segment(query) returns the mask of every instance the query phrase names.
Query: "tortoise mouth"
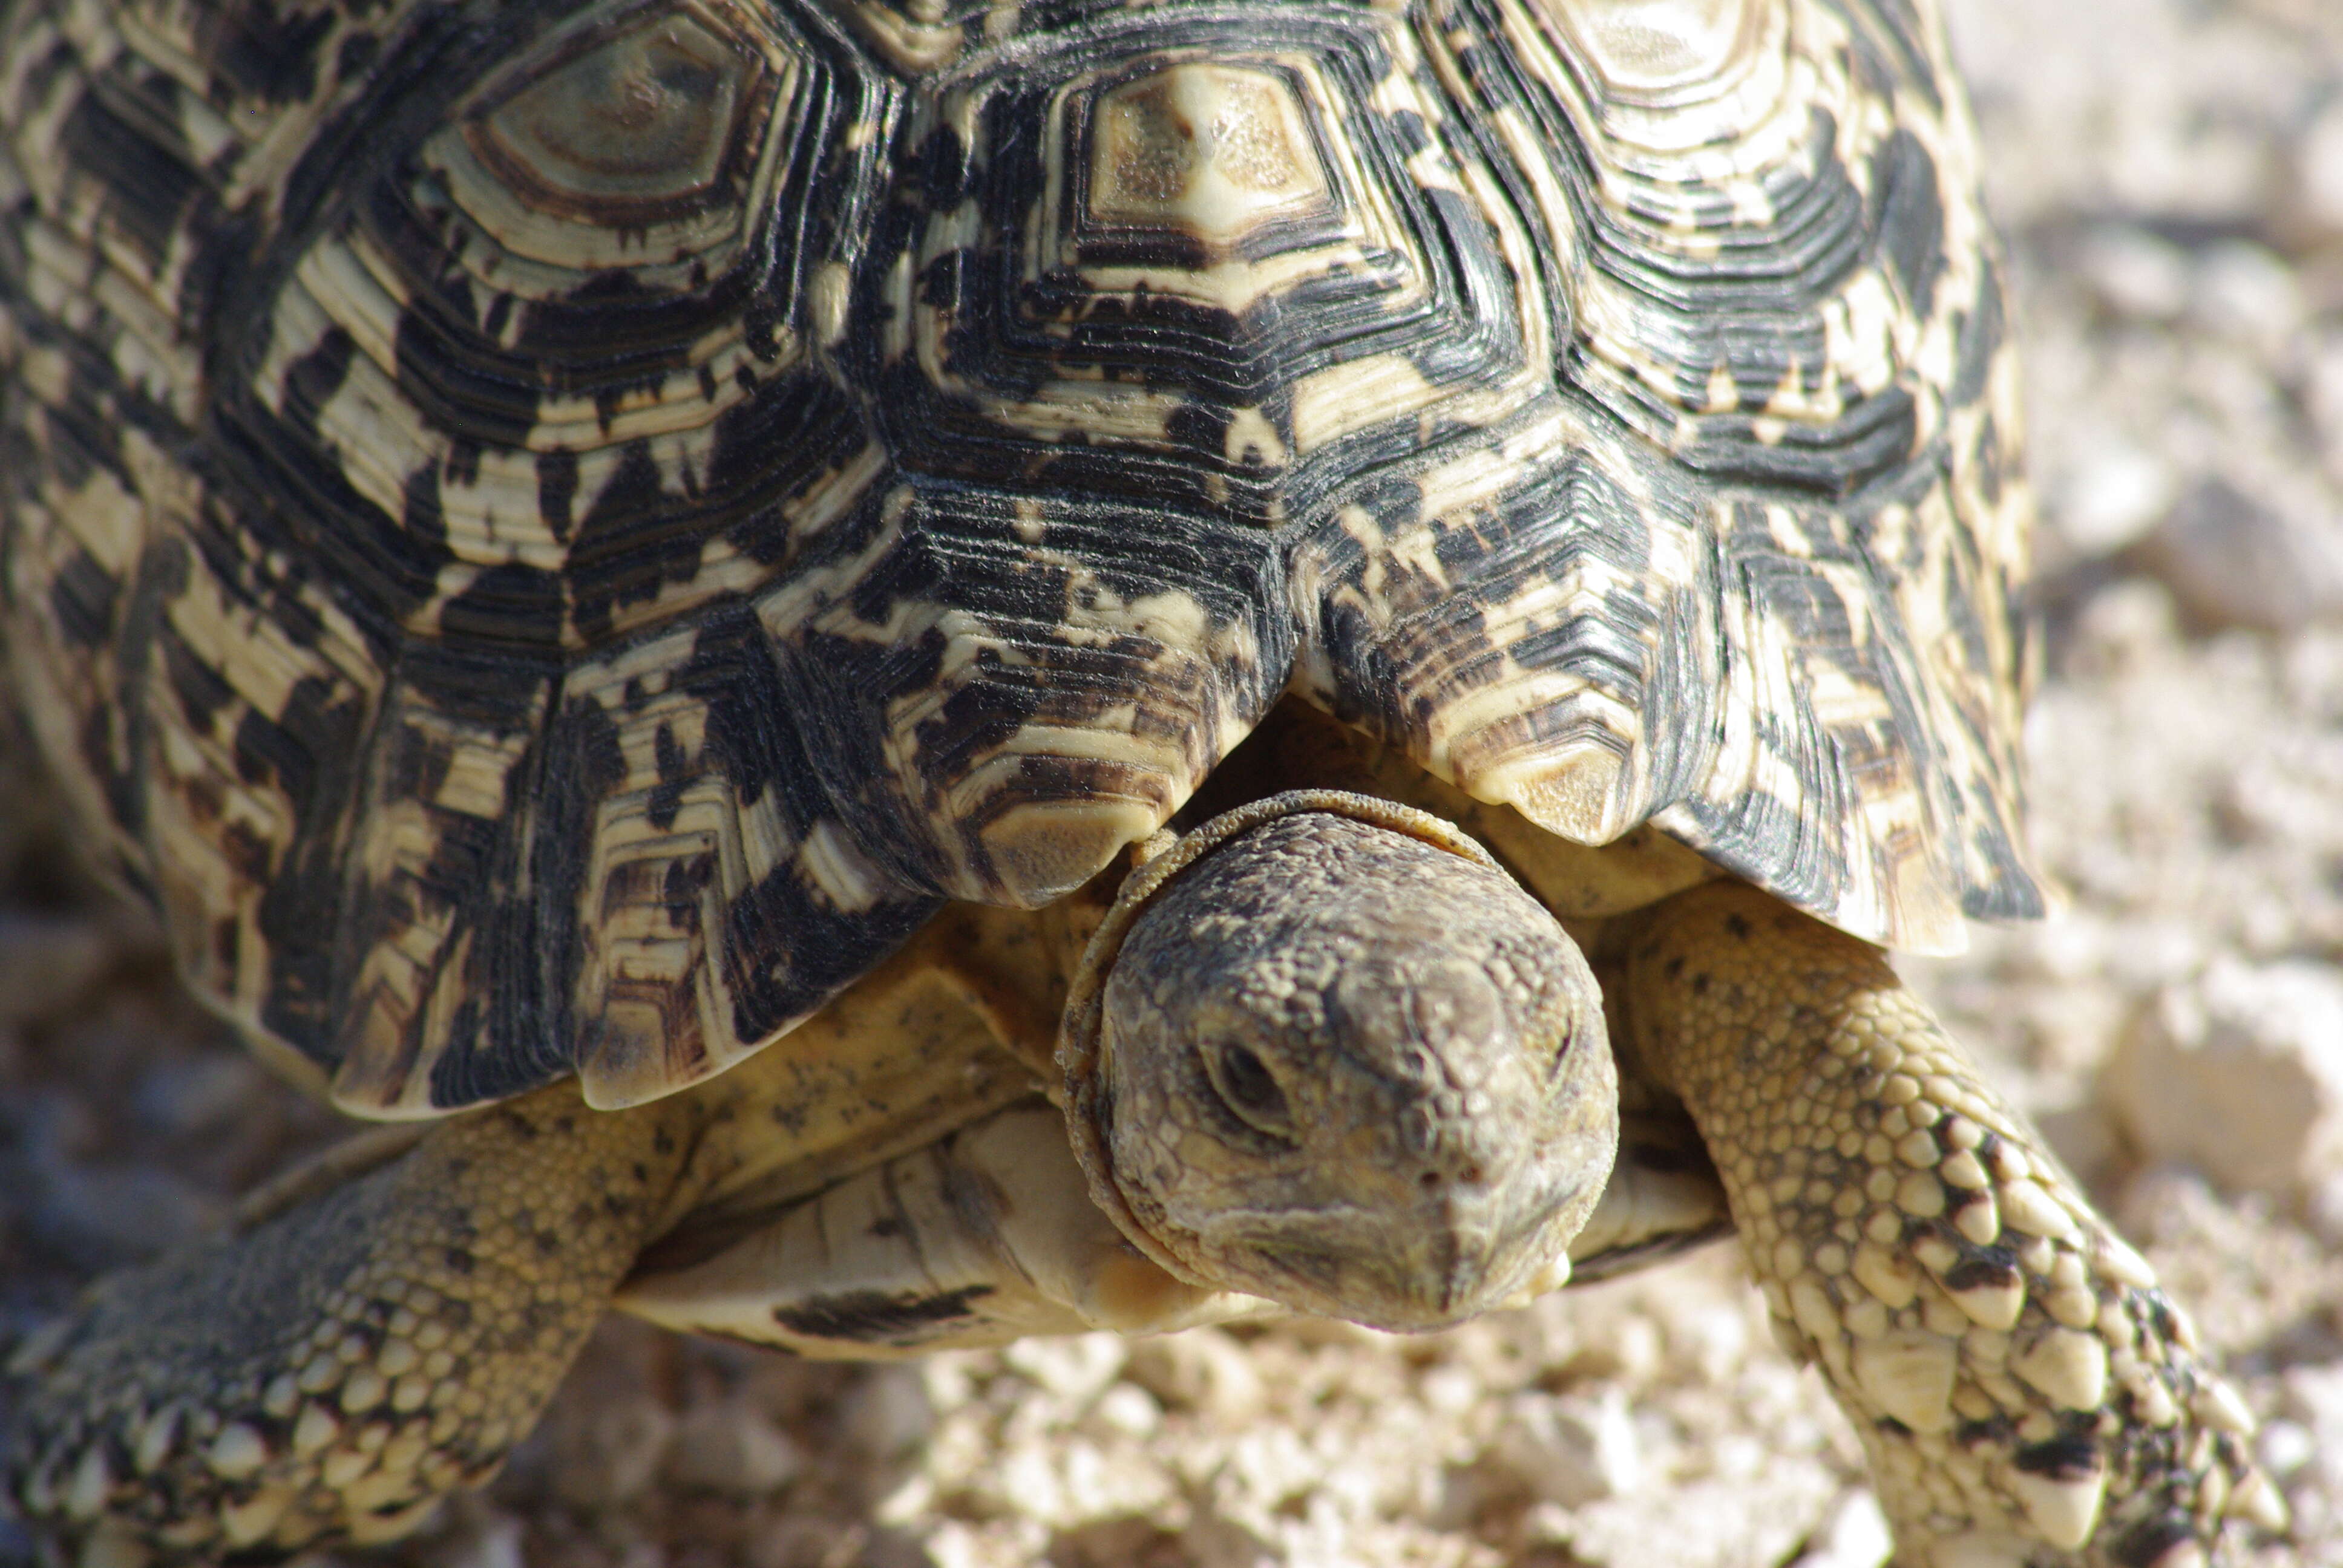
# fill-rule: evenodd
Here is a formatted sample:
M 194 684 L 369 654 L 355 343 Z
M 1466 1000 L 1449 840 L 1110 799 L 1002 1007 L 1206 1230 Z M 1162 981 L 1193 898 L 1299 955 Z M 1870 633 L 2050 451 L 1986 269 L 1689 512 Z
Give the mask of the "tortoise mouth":
M 1549 1221 L 1549 1214 L 1576 1199 L 1517 1191 L 1524 1182 L 1503 1187 L 1446 1185 L 1407 1211 L 1366 1206 L 1307 1213 L 1230 1215 L 1200 1232 L 1199 1239 L 1229 1273 L 1221 1287 L 1276 1300 L 1300 1311 L 1341 1318 L 1388 1332 L 1423 1332 L 1445 1329 L 1562 1282 L 1568 1277 L 1567 1239 Z

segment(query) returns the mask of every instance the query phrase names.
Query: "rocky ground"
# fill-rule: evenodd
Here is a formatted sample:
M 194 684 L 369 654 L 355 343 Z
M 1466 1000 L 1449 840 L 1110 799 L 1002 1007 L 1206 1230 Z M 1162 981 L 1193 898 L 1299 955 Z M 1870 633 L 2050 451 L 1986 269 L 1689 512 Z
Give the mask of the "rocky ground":
M 1908 966 L 2187 1301 L 2263 1420 L 2262 1454 L 2295 1508 L 2298 1538 L 2255 1548 L 2255 1563 L 2343 1564 L 2343 9 L 2329 0 L 1955 0 L 2030 346 L 2049 669 L 2030 731 L 2040 848 L 2074 895 L 2049 927 L 1986 934 L 1966 959 Z M 465 1568 L 751 1564 L 753 1568 L 1253 1568 L 1257 1564 L 1876 1568 L 1887 1545 L 1849 1432 L 1813 1377 L 1780 1357 L 1729 1248 L 1437 1337 L 1400 1340 L 1326 1324 L 1199 1332 L 1137 1345 L 1095 1337 L 873 1370 L 812 1365 L 610 1324 L 498 1485 L 404 1548 L 347 1561 Z M 63 1306 L 80 1280 L 180 1238 L 287 1155 L 333 1135 L 329 1118 L 276 1088 L 171 990 L 140 923 L 95 900 L 42 838 L 35 789 L 0 765 L 0 1346 Z M 0 1565 L 26 1561 L 27 1543 L 0 1523 Z

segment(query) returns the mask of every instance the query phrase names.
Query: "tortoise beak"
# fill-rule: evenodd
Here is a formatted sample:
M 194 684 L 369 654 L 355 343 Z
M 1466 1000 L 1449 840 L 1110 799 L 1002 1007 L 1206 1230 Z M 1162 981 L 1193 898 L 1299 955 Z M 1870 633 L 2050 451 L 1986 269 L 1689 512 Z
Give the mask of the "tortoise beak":
M 1274 1216 L 1230 1216 L 1227 1225 L 1208 1227 L 1203 1239 L 1224 1255 L 1249 1253 L 1257 1261 L 1252 1289 L 1312 1311 L 1327 1312 L 1387 1332 L 1417 1332 L 1442 1330 L 1565 1282 L 1570 1265 L 1566 1252 L 1552 1249 L 1551 1213 L 1576 1203 L 1578 1193 L 1554 1194 L 1541 1181 L 1440 1183 L 1394 1214 L 1393 1206 Z

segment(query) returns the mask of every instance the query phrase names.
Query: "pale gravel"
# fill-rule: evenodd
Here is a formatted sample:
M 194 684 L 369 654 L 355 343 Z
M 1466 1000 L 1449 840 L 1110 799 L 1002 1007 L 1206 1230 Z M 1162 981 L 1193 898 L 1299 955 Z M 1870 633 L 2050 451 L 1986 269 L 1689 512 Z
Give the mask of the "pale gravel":
M 2343 15 L 2330 0 L 1954 0 L 1958 45 L 1975 77 L 1996 208 L 2008 228 L 2034 399 L 2033 454 L 2044 495 L 2047 675 L 2029 728 L 2038 847 L 2073 897 L 2050 926 L 1985 933 L 1966 958 L 1906 966 L 2146 1249 L 2237 1374 L 2298 1519 L 2297 1539 L 2253 1547 L 2255 1568 L 2343 1561 L 2343 1171 L 2281 1193 L 2224 1191 L 2138 1143 L 2103 1089 L 2108 1057 L 2175 989 L 2222 963 L 2310 965 L 2343 980 Z M 1782 1357 L 1731 1248 L 1421 1340 L 1310 1323 L 1127 1343 L 1099 1336 L 880 1368 L 824 1367 L 610 1322 L 499 1483 L 407 1546 L 346 1560 L 456 1568 L 751 1564 L 751 1568 L 1254 1568 L 1254 1564 L 1876 1568 L 1885 1542 L 1851 1434 L 1814 1377 Z M 0 1054 L 0 1345 L 61 1307 L 79 1281 L 181 1236 L 280 1161 L 334 1134 L 332 1120 L 272 1084 L 168 986 L 146 929 L 98 903 L 42 843 L 35 792 L 1 740 Z M 25 1543 L 0 1523 L 0 1565 L 24 1561 Z

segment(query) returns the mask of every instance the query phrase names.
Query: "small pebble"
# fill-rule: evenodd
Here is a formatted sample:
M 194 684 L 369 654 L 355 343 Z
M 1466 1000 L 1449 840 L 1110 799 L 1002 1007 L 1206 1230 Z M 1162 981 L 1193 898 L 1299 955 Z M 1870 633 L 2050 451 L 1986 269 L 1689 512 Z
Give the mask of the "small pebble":
M 766 1416 L 736 1398 L 696 1406 L 681 1419 L 669 1447 L 666 1473 L 678 1485 L 741 1497 L 764 1496 L 780 1489 L 802 1470 L 805 1462 L 796 1444 Z
M 848 1396 L 840 1414 L 841 1430 L 848 1442 L 859 1452 L 881 1461 L 894 1459 L 924 1442 L 932 1426 L 935 1412 L 916 1367 L 882 1363 L 870 1367 Z
M 1594 1401 L 1534 1394 L 1520 1395 L 1510 1402 L 1493 1452 L 1536 1497 L 1569 1508 L 1628 1494 L 1643 1482 L 1644 1467 L 1639 1439 L 1623 1391 L 1613 1388 Z

